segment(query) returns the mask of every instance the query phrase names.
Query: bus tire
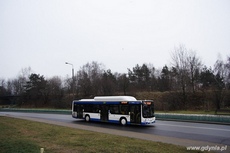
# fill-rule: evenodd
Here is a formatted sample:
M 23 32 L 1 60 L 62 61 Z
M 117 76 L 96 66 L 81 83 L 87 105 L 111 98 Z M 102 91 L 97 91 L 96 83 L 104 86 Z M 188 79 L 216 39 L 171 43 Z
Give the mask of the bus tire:
M 126 117 L 125 119 L 124 117 L 120 119 L 120 124 L 124 126 L 125 124 L 126 126 L 127 122 Z
M 89 115 L 85 115 L 85 121 L 88 122 L 90 121 L 90 116 Z

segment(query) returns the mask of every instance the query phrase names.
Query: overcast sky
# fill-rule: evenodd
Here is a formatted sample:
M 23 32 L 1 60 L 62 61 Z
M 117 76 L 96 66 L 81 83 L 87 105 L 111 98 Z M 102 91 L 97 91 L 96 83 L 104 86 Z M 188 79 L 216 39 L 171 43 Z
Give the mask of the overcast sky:
M 59 76 L 66 77 L 67 75 L 71 76 L 71 66 L 65 64 L 66 61 L 73 64 L 76 72 L 82 66 L 88 62 L 96 61 L 103 64 L 113 72 L 127 73 L 127 68 L 133 68 L 137 64 L 150 63 L 157 68 L 162 68 L 165 64 L 170 65 L 171 53 L 175 47 L 184 44 L 187 49 L 195 50 L 197 54 L 205 65 L 209 66 L 213 66 L 220 53 L 224 61 L 230 54 L 230 0 L 0 0 L 0 78 L 16 78 L 22 69 L 30 66 L 34 73 L 40 74 L 46 77 Z

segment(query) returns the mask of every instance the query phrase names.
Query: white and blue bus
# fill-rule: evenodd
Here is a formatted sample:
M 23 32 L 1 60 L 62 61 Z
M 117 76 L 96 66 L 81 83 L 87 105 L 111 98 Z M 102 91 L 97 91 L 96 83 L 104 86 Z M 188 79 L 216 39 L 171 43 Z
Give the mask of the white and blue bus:
M 155 121 L 154 110 L 154 104 L 152 100 L 135 100 L 137 99 L 131 96 L 101 96 L 99 97 L 94 97 L 94 99 L 88 99 L 74 100 L 72 103 L 72 117 L 74 118 L 85 119 L 86 122 L 93 121 L 108 122 L 121 124 L 122 125 L 130 124 L 143 125 L 151 125 L 156 122 Z

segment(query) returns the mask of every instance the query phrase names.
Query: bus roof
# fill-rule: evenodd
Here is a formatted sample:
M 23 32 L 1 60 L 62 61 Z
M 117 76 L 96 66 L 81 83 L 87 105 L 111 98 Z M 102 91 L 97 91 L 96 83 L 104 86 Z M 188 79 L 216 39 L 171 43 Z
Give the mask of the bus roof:
M 81 99 L 78 101 L 94 101 L 94 99 Z
M 82 99 L 78 101 L 137 101 L 135 97 L 129 96 L 97 96 L 95 97 L 93 98 L 95 99 Z
M 98 101 L 136 101 L 136 98 L 131 96 L 97 96 L 93 98 L 95 99 L 93 100 Z

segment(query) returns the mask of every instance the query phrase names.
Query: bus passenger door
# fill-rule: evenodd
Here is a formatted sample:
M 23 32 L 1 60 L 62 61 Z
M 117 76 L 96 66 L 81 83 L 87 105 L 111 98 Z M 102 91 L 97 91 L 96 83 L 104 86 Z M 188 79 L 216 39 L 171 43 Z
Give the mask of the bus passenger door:
M 100 120 L 106 122 L 104 121 L 108 121 L 108 117 L 109 113 L 108 110 L 109 110 L 107 105 L 101 105 L 100 119 Z
M 141 116 L 140 111 L 141 113 L 140 109 L 140 105 L 130 105 L 130 122 L 136 124 L 140 124 L 141 122 L 141 117 L 140 114 Z

